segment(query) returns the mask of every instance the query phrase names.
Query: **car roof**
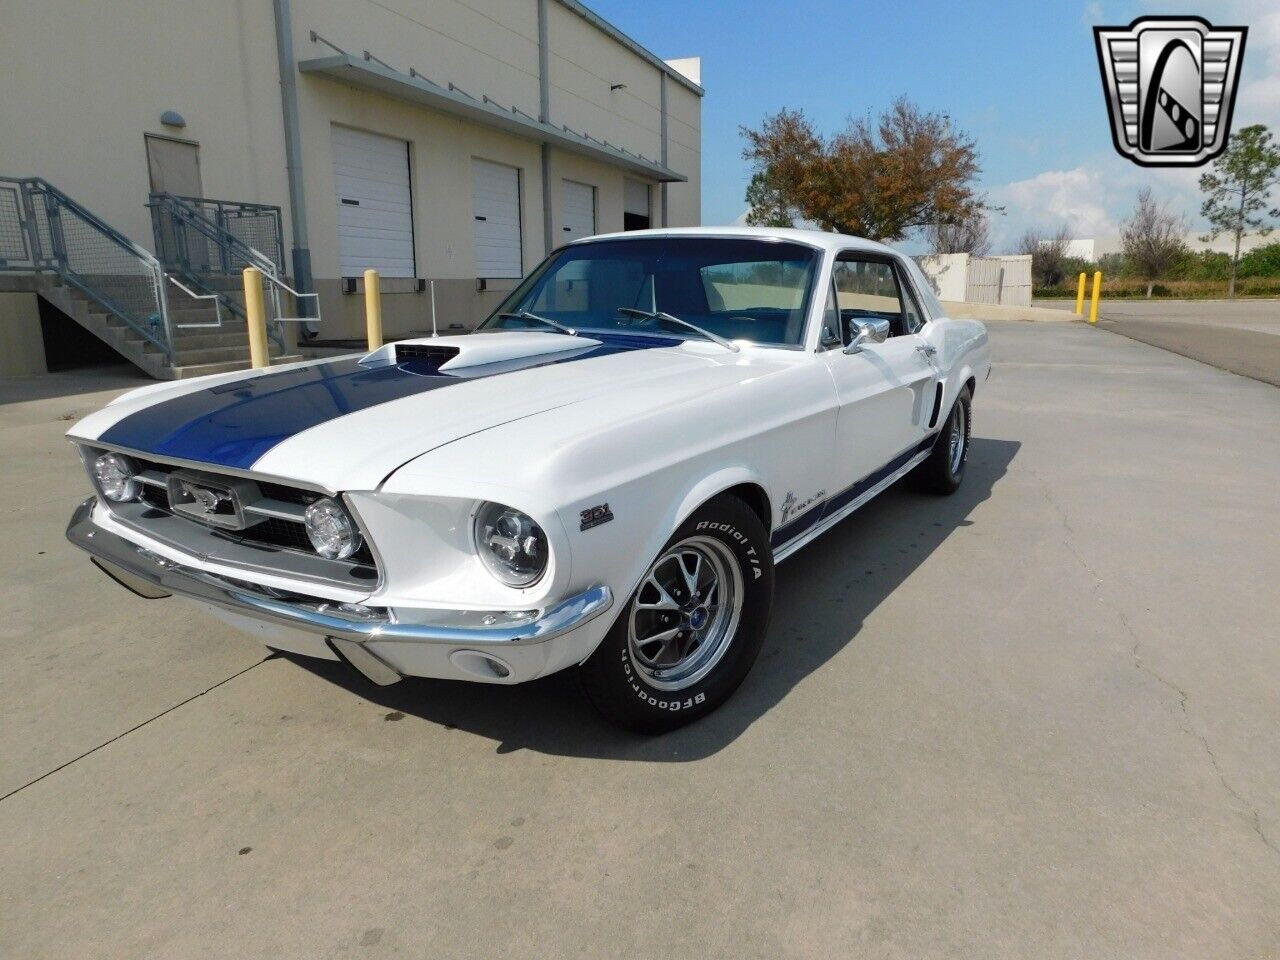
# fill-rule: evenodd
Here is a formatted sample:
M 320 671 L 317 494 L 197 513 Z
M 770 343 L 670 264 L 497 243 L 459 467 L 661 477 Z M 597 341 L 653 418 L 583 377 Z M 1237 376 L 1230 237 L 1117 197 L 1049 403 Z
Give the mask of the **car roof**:
M 575 241 L 571 245 L 583 244 L 603 240 L 676 237 L 695 237 L 742 238 L 787 240 L 804 244 L 824 250 L 856 249 L 871 252 L 902 255 L 886 245 L 862 238 L 830 232 L 804 229 L 739 226 L 703 226 L 699 227 L 661 228 L 630 231 L 596 235 Z

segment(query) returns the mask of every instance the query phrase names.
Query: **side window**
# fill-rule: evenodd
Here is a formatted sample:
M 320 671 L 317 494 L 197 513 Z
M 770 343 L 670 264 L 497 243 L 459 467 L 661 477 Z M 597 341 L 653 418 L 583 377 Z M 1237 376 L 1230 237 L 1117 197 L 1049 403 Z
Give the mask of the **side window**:
M 906 333 L 911 334 L 918 332 L 925 322 L 923 313 L 918 304 L 910 282 L 905 281 L 901 283 L 904 327 Z M 903 280 L 901 273 L 898 279 Z
M 820 349 L 828 349 L 839 348 L 843 343 L 841 331 L 842 326 L 836 296 L 836 289 L 834 283 L 828 289 L 826 304 L 822 318 L 822 324 L 820 334 Z
M 846 253 L 839 258 L 834 269 L 834 278 L 844 344 L 850 343 L 858 318 L 876 318 L 890 320 L 892 336 L 908 332 L 907 320 L 897 276 L 891 264 L 882 260 L 862 259 Z M 916 323 L 919 326 L 919 310 L 915 309 Z

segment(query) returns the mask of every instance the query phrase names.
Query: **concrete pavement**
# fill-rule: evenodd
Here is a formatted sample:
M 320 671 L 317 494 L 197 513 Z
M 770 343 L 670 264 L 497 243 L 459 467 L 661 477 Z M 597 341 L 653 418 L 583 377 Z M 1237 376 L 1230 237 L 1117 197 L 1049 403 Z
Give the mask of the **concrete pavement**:
M 1242 375 L 1280 386 L 1280 300 L 1182 301 L 1158 300 L 1104 300 L 1100 312 L 1100 326 L 1133 339 Z M 1037 305 L 1059 310 L 1074 310 L 1074 302 L 1045 301 Z
M 60 434 L 65 420 L 110 396 L 92 393 L 0 405 L 0 471 L 10 504 L 0 516 L 0 550 L 11 606 L 0 640 L 0 957 L 506 957 L 1267 958 L 1280 954 L 1280 644 L 1279 390 L 1106 332 L 1074 324 L 991 324 L 997 368 L 977 392 L 973 451 L 964 488 L 947 500 L 892 490 L 779 568 L 776 615 L 759 664 L 726 709 L 690 728 L 656 740 L 623 735 L 598 720 L 566 674 L 514 689 L 423 681 L 376 689 L 332 665 L 277 658 L 173 601 L 140 601 L 99 576 L 61 539 L 64 521 L 88 487 Z

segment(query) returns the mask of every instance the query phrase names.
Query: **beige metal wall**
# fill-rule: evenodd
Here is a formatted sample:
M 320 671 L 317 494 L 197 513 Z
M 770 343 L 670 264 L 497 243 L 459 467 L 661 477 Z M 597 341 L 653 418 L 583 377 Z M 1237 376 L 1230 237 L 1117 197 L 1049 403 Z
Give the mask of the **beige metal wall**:
M 319 76 L 303 75 L 298 84 L 313 274 L 322 297 L 323 336 L 355 337 L 362 331 L 361 285 L 353 295 L 340 293 L 337 212 L 329 129 L 334 123 L 409 141 L 417 276 L 436 280 L 436 303 L 441 330 L 457 323 L 468 329 L 489 313 L 517 281 L 488 281 L 486 293 L 477 291 L 472 202 L 472 157 L 507 164 L 520 169 L 523 268 L 528 272 L 545 256 L 540 144 Z M 299 61 L 331 54 L 333 50 L 309 39 L 312 30 L 349 53 L 360 56 L 365 50 L 404 73 L 410 68 L 440 84 L 452 83 L 474 97 L 486 97 L 536 117 L 539 113 L 537 3 L 500 0 L 293 0 L 295 53 Z M 661 156 L 661 75 L 657 68 L 558 3 L 547 2 L 550 120 L 656 160 Z M 700 96 L 668 79 L 669 165 L 690 177 L 690 183 L 669 186 L 668 210 L 671 226 L 700 223 Z M 598 233 L 623 229 L 623 171 L 617 167 L 553 148 L 549 170 L 553 247 L 562 233 L 562 180 L 570 179 L 596 187 Z M 391 336 L 431 330 L 430 299 L 409 281 L 384 281 L 384 330 Z M 653 182 L 650 199 L 654 225 L 661 225 L 660 191 Z
M 688 177 L 688 183 L 674 183 L 667 185 L 669 226 L 691 226 L 701 224 L 701 97 L 678 83 L 668 79 L 668 167 Z
M 0 96 L 0 175 L 44 177 L 136 240 L 152 248 L 152 233 L 145 204 L 149 189 L 144 133 L 198 141 L 204 194 L 213 197 L 284 205 L 287 195 L 274 24 L 270 0 L 129 0 L 44 0 L 16 3 L 0 19 L 0 62 L 3 66 L 4 92 Z M 188 121 L 181 131 L 162 126 L 160 115 L 174 109 Z
M 198 141 L 205 196 L 274 204 L 283 208 L 287 250 L 292 245 L 273 13 L 271 0 L 133 0 L 125 1 L 43 0 L 23 5 L 22 17 L 4 18 L 0 49 L 8 84 L 0 103 L 0 175 L 44 176 L 149 249 L 153 244 L 145 202 L 149 190 L 144 133 Z M 333 123 L 409 141 L 417 276 L 435 279 L 440 319 L 473 326 L 515 282 L 490 281 L 488 293 L 476 291 L 471 161 L 475 156 L 520 168 L 524 270 L 529 271 L 545 255 L 540 144 L 319 76 L 297 76 L 306 206 L 313 275 L 323 298 L 324 336 L 356 336 L 362 328 L 359 297 L 340 294 L 337 212 L 330 133 Z M 358 57 L 366 50 L 405 73 L 411 67 L 433 79 L 539 116 L 538 0 L 292 0 L 292 29 L 297 60 L 327 56 L 334 51 L 310 38 L 312 30 Z M 553 0 L 547 5 L 551 120 L 658 161 L 661 156 L 661 74 L 656 66 Z M 700 223 L 700 97 L 668 78 L 669 165 L 691 179 L 669 187 L 669 224 L 682 226 Z M 622 230 L 623 176 L 621 168 L 552 149 L 550 174 L 553 244 L 561 231 L 563 178 L 596 186 L 598 231 Z M 387 281 L 385 327 L 389 335 L 430 329 L 429 299 L 409 281 Z M 159 124 L 165 110 L 182 113 L 188 126 L 176 132 Z M 661 226 L 660 188 L 651 188 L 653 223 Z

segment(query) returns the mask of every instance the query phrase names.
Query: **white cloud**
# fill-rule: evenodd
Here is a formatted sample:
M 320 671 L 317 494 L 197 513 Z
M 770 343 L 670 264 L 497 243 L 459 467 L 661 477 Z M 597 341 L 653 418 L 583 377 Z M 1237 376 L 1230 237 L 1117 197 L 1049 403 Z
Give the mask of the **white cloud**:
M 1274 129 L 1280 128 L 1280 11 L 1260 15 L 1256 19 L 1244 20 L 1250 28 L 1245 51 L 1247 65 L 1237 99 L 1234 123 L 1236 127 L 1253 123 L 1263 123 Z
M 989 192 L 991 203 L 1004 208 L 1004 214 L 993 216 L 993 246 L 998 251 L 1011 250 L 1024 231 L 1032 227 L 1051 232 L 1064 225 L 1078 238 L 1116 237 L 1123 221 L 1134 207 L 1138 190 L 1145 186 L 1151 188 L 1155 197 L 1186 215 L 1190 229 L 1200 230 L 1198 179 L 1200 171 L 1195 169 L 1151 170 L 1133 166 L 1113 155 L 1101 155 L 1075 168 L 1045 171 L 1033 177 L 992 188 Z
M 1005 215 L 996 221 L 1000 233 L 1005 240 L 1013 240 L 1028 227 L 1033 226 L 1054 229 L 1064 224 L 1077 236 L 1092 236 L 1115 232 L 1115 222 L 1105 206 L 1100 201 L 1102 190 L 1102 178 L 1099 172 L 1083 166 L 1068 170 L 1048 170 L 1031 178 L 992 189 L 990 196 L 994 204 L 1005 208 Z

